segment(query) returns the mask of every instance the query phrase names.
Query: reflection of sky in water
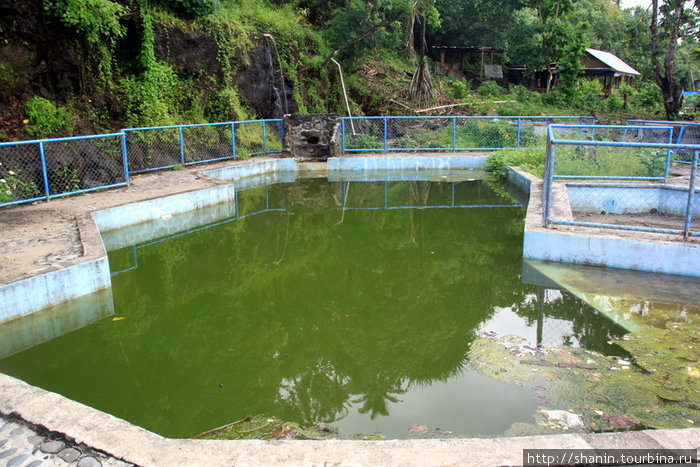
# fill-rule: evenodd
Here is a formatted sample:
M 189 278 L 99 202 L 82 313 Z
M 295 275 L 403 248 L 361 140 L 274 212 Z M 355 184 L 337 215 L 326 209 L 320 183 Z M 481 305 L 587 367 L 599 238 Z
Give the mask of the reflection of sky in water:
M 525 317 L 515 314 L 518 307 L 537 306 L 537 294 L 527 294 L 521 304 L 508 307 L 494 307 L 494 314 L 489 320 L 482 323 L 479 327 L 479 333 L 495 333 L 496 336 L 513 335 L 526 339 L 526 343 L 532 346 L 538 344 L 537 330 L 534 323 L 529 323 Z M 567 345 L 576 347 L 580 345 L 571 321 L 567 320 L 554 318 L 550 316 L 544 316 L 542 323 L 543 335 L 541 344 L 548 347 Z M 557 306 L 563 299 L 562 292 L 554 289 L 547 289 L 543 290 L 545 307 Z
M 337 424 L 341 435 L 380 432 L 386 435 L 389 439 L 406 437 L 408 428 L 417 424 L 426 425 L 432 433 L 438 428 L 444 431 L 451 431 L 457 436 L 480 436 L 499 435 L 506 431 L 514 421 L 532 422 L 532 415 L 537 406 L 536 393 L 528 387 L 523 387 L 502 383 L 468 369 L 463 369 L 461 373 L 443 382 L 433 382 L 430 386 L 411 387 L 407 393 L 395 395 L 399 402 L 387 406 L 392 417 L 376 417 L 372 420 L 368 413 L 363 414 L 358 411 L 362 403 L 353 403 L 347 416 Z

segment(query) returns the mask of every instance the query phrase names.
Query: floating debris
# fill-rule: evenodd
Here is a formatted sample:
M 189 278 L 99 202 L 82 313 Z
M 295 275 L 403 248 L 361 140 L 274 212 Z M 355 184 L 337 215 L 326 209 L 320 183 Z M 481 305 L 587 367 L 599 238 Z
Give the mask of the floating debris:
M 414 435 L 425 435 L 428 431 L 428 427 L 424 425 L 422 425 L 416 424 L 408 429 L 408 432 Z

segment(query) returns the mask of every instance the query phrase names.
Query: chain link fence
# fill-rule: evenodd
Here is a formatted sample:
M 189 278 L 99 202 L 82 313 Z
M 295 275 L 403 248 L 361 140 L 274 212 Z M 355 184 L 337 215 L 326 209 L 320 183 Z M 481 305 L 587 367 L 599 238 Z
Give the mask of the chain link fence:
M 343 118 L 342 131 L 344 152 L 435 151 L 457 151 L 544 148 L 547 136 L 546 127 L 551 123 L 594 124 L 593 117 L 351 117 Z
M 700 144 L 678 144 L 678 129 L 671 126 L 647 125 L 623 126 L 594 126 L 554 125 L 549 128 L 549 137 L 545 167 L 543 214 L 545 226 L 552 224 L 574 225 L 679 234 L 686 238 L 700 234 L 692 225 L 693 218 L 700 215 L 700 201 L 697 194 L 697 161 Z M 694 155 L 689 165 L 674 165 L 674 175 L 670 174 L 672 155 L 683 150 Z
M 129 181 L 124 154 L 124 134 L 118 133 L 106 135 L 64 138 L 48 140 L 0 143 L 0 206 L 4 206 L 43 199 L 50 199 L 71 194 L 124 185 Z
M 100 189 L 122 186 L 128 183 L 130 174 L 134 174 L 212 161 L 248 157 L 263 154 L 281 153 L 284 134 L 283 119 L 126 129 L 114 134 L 0 143 L 0 207 L 75 194 Z
M 679 145 L 700 145 L 700 123 L 685 122 L 659 121 L 629 120 L 627 122 L 628 125 L 646 126 L 664 126 L 672 128 L 672 142 Z M 687 148 L 682 148 L 673 150 L 673 157 L 672 161 L 681 164 L 689 165 L 692 161 L 693 151 Z

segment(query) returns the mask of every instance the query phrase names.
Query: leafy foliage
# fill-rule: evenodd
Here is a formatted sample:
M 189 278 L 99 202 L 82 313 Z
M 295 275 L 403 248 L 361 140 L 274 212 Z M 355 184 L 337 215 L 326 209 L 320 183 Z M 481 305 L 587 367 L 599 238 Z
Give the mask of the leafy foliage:
M 65 108 L 61 107 L 57 107 L 45 98 L 39 96 L 35 96 L 25 104 L 25 111 L 28 117 L 28 124 L 26 128 L 27 133 L 35 137 L 46 137 L 51 136 L 60 131 L 65 130 L 69 132 L 73 131 L 72 122 L 73 118 Z

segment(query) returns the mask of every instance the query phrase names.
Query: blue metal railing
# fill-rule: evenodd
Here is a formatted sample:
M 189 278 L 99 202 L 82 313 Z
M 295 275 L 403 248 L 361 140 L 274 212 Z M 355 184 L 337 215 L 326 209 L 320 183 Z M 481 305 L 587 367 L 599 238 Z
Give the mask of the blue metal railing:
M 542 212 L 544 227 L 554 224 L 684 235 L 686 239 L 691 236 L 700 236 L 700 232 L 692 231 L 692 220 L 696 206 L 696 181 L 700 143 L 695 144 L 677 143 L 672 126 L 648 125 L 606 126 L 549 125 L 547 132 L 547 147 L 544 172 Z M 573 211 L 576 205 L 583 206 L 590 212 L 597 211 L 603 214 L 661 214 L 664 222 L 669 223 L 671 228 L 665 226 L 629 225 L 623 220 L 615 224 L 576 220 L 560 213 L 555 217 L 552 213 L 555 183 L 556 179 L 571 179 L 572 183 L 560 186 L 557 196 L 568 196 L 564 204 Z M 672 185 L 618 185 L 602 182 L 596 185 L 578 184 L 572 182 L 587 180 L 619 180 L 664 181 L 668 179 L 672 152 L 687 150 L 693 154 L 690 170 L 690 180 L 687 187 Z M 616 174 L 594 172 L 610 172 L 611 168 L 624 171 Z M 571 137 L 580 134 L 591 137 L 587 139 Z M 572 168 L 591 173 L 571 173 Z M 620 166 L 610 166 L 610 160 L 616 160 Z M 635 141 L 629 141 L 630 137 L 639 131 Z M 564 132 L 563 138 L 558 136 L 557 132 Z M 611 134 L 616 136 L 618 140 L 610 138 Z M 648 174 L 638 173 L 647 169 Z
M 677 121 L 643 120 L 632 120 L 627 120 L 627 125 L 654 126 L 664 126 L 673 128 L 673 142 L 676 144 L 689 144 L 693 145 L 700 144 L 700 123 Z M 692 153 L 676 149 L 672 152 L 678 156 L 672 159 L 673 162 L 684 164 L 691 164 Z
M 572 122 L 581 125 L 592 125 L 596 122 L 593 117 L 570 116 L 535 116 L 531 117 L 483 116 L 457 116 L 451 117 L 431 116 L 427 117 L 413 116 L 396 116 L 392 117 L 346 117 L 342 119 L 341 131 L 343 153 L 362 152 L 437 151 L 488 151 L 508 149 L 517 149 L 544 148 L 546 137 L 544 129 L 548 124 L 558 122 Z M 347 123 L 351 123 L 349 131 Z
M 133 174 L 222 160 L 281 153 L 284 130 L 283 119 L 258 120 L 124 129 L 118 133 L 0 143 L 0 207 L 44 200 L 126 185 Z

